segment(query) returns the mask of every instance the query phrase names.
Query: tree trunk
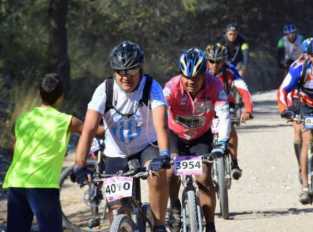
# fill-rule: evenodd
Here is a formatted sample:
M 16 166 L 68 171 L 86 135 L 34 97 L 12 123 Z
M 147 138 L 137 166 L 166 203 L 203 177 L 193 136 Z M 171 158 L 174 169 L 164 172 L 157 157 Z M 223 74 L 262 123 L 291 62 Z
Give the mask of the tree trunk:
M 48 57 L 48 63 L 47 72 L 54 72 L 58 73 L 64 85 L 65 93 L 69 92 L 70 84 L 70 64 L 68 54 L 68 43 L 67 39 L 66 18 L 68 10 L 68 0 L 50 0 L 48 12 L 49 16 L 49 34 Z

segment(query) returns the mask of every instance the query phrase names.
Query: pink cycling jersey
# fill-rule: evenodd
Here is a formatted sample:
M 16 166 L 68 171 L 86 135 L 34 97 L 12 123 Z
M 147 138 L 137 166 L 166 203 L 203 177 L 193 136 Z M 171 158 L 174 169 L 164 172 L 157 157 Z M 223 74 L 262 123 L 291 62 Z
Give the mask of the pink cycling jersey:
M 219 140 L 227 140 L 229 137 L 230 128 L 229 109 L 227 100 L 227 96 L 219 79 L 214 77 L 207 73 L 204 86 L 197 95 L 193 99 L 189 93 L 185 91 L 181 82 L 181 75 L 176 76 L 166 83 L 163 91 L 168 103 L 168 125 L 171 130 L 181 138 L 187 140 L 192 140 L 197 138 L 206 133 L 211 127 L 212 121 L 216 114 L 219 120 L 218 136 Z

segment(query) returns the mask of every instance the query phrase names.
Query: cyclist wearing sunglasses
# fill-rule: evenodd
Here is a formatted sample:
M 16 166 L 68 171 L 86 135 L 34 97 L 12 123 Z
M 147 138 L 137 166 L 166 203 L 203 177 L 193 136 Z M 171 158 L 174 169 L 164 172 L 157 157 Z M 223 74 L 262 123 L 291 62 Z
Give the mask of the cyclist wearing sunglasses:
M 220 79 L 224 86 L 228 99 L 230 107 L 235 107 L 235 99 L 232 93 L 232 87 L 235 87 L 239 94 L 243 100 L 245 110 L 241 115 L 240 120 L 243 122 L 252 118 L 252 114 L 253 106 L 252 102 L 251 95 L 245 82 L 243 81 L 238 72 L 233 66 L 225 62 L 227 58 L 227 48 L 219 43 L 214 44 L 206 46 L 206 52 L 208 60 L 208 71 L 213 75 Z M 229 148 L 232 158 L 232 176 L 234 179 L 238 179 L 241 177 L 242 171 L 239 166 L 237 158 L 238 154 L 238 138 L 236 130 L 234 126 L 232 126 L 230 135 Z
M 144 54 L 142 48 L 137 44 L 129 41 L 125 41 L 113 48 L 110 58 L 110 64 L 113 71 L 113 83 L 112 89 L 108 92 L 110 80 L 105 80 L 95 91 L 91 100 L 88 105 L 88 109 L 82 134 L 79 141 L 76 154 L 76 164 L 82 169 L 96 128 L 102 118 L 106 129 L 104 139 L 106 162 L 106 173 L 113 174 L 128 167 L 128 161 L 135 158 L 140 160 L 141 165 L 149 165 L 152 170 L 159 171 L 158 175 L 150 175 L 148 179 L 149 197 L 150 204 L 156 220 L 157 225 L 153 231 L 164 232 L 165 230 L 164 222 L 168 196 L 168 186 L 166 182 L 166 178 L 165 171 L 159 169 L 169 164 L 169 159 L 168 140 L 166 128 L 166 103 L 160 84 L 143 73 Z M 150 79 L 151 86 L 148 93 L 148 104 L 142 104 L 141 100 L 149 80 Z M 153 144 L 157 142 L 158 148 Z
M 280 113 L 282 117 L 289 119 L 293 119 L 295 115 L 294 109 L 289 108 L 292 106 L 290 100 L 287 95 L 296 89 L 299 101 L 299 113 L 301 117 L 309 116 L 313 114 L 313 81 L 312 83 L 313 75 L 313 38 L 308 38 L 303 41 L 301 46 L 302 50 L 302 53 L 298 59 L 290 65 L 289 71 L 282 83 L 278 91 L 278 99 L 277 99 Z M 308 190 L 308 169 L 307 171 L 308 153 L 309 147 L 311 143 L 312 137 L 312 130 L 310 129 L 304 128 L 303 124 L 301 124 L 301 138 L 300 145 L 301 143 L 300 163 L 301 179 L 302 189 L 299 196 L 299 201 L 303 204 L 310 204 L 312 199 Z
M 181 155 L 189 155 L 194 153 L 200 155 L 205 155 L 211 153 L 213 137 L 211 131 L 211 126 L 215 113 L 220 119 L 218 145 L 214 151 L 219 150 L 222 154 L 225 150 L 229 136 L 230 123 L 228 103 L 226 94 L 220 81 L 215 78 L 206 72 L 206 59 L 204 51 L 197 48 L 192 48 L 181 54 L 179 64 L 180 74 L 170 79 L 166 84 L 163 91 L 168 103 L 168 121 L 170 132 L 170 136 L 171 152 L 172 156 Z M 215 231 L 214 217 L 215 207 L 215 194 L 213 188 L 211 176 L 211 165 L 205 165 L 203 175 L 196 178 L 200 187 L 199 194 L 200 204 L 203 209 L 204 216 L 206 221 L 206 231 L 211 232 Z M 171 231 L 179 231 L 180 225 L 180 218 L 181 204 L 178 198 L 178 194 L 180 185 L 179 180 L 170 170 L 168 173 L 170 189 L 171 210 L 170 216 L 175 222 L 171 224 Z

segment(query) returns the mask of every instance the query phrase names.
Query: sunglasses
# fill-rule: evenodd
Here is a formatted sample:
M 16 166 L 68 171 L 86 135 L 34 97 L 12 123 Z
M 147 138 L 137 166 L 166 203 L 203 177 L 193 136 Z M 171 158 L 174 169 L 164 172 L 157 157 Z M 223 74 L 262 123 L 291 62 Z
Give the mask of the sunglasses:
M 222 62 L 222 60 L 209 60 L 208 59 L 209 63 L 214 64 L 218 64 Z
M 117 73 L 121 76 L 134 76 L 138 74 L 139 74 L 140 70 L 140 68 L 134 68 L 136 69 L 122 70 L 116 70 Z

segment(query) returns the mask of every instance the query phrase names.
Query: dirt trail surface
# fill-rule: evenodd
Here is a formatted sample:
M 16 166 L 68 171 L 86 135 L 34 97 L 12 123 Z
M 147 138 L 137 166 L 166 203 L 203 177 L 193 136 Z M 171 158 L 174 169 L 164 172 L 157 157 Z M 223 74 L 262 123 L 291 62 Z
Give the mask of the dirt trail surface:
M 279 117 L 276 106 L 274 92 L 262 94 L 258 94 L 254 96 L 255 108 L 255 119 L 242 126 L 238 129 L 239 135 L 239 163 L 243 171 L 243 177 L 237 182 L 233 181 L 231 190 L 229 194 L 231 219 L 226 221 L 216 216 L 216 226 L 218 232 L 238 231 L 243 232 L 308 232 L 312 231 L 313 225 L 313 208 L 311 205 L 307 206 L 302 206 L 298 201 L 298 195 L 300 188 L 298 181 L 296 162 L 293 152 L 292 141 L 292 127 Z M 5 215 L 4 200 L 0 198 L 0 232 Z M 68 191 L 68 202 L 73 201 L 75 197 L 75 191 Z M 81 204 L 74 204 L 73 209 L 82 207 Z M 145 199 L 147 191 L 143 190 Z M 218 206 L 215 212 L 219 212 Z M 69 166 L 69 161 L 65 163 Z

